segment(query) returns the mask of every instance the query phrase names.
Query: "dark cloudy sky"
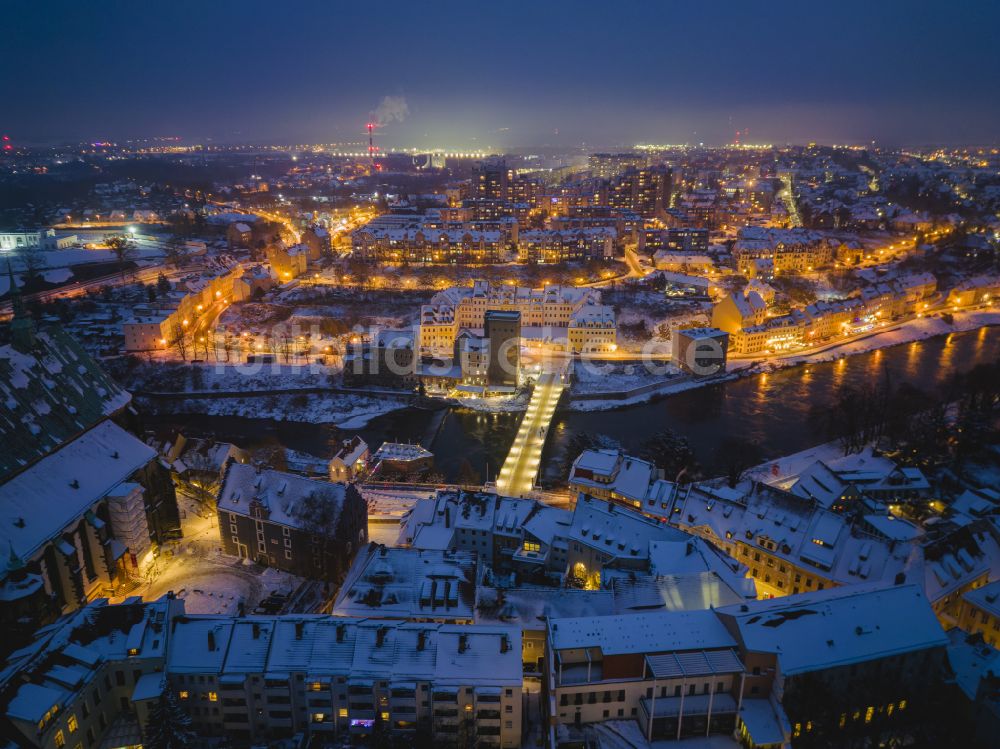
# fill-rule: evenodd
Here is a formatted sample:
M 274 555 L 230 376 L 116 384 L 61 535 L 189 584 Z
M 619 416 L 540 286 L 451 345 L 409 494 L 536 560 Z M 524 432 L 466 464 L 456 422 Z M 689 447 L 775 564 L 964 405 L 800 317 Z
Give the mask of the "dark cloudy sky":
M 749 140 L 768 142 L 996 143 L 1000 138 L 1000 53 L 996 44 L 1000 3 L 984 0 L 871 0 L 787 1 L 563 0 L 372 1 L 148 0 L 109 2 L 102 0 L 0 0 L 5 42 L 0 58 L 0 129 L 22 142 L 175 135 L 221 141 L 328 142 L 360 137 L 365 122 L 384 97 L 402 97 L 409 114 L 382 129 L 385 144 L 456 148 L 555 145 L 609 146 L 642 142 L 727 142 L 736 129 L 749 128 Z

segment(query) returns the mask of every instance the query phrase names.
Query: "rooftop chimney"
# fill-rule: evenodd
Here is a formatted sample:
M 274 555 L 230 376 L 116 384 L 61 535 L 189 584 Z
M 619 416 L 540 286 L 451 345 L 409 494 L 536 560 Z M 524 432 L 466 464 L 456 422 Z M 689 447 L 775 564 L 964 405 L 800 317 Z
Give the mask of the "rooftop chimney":
M 304 621 L 295 621 L 295 636 L 296 640 L 301 640 L 303 636 L 304 628 Z
M 463 654 L 468 648 L 468 634 L 461 634 L 459 637 L 458 652 Z
M 207 637 L 208 649 L 210 652 L 214 652 L 216 648 L 215 635 L 214 630 L 208 630 Z
M 252 636 L 254 640 L 259 639 L 260 635 L 260 626 L 258 622 L 253 622 L 252 627 Z
M 426 632 L 423 630 L 419 630 L 417 637 L 417 647 L 416 645 L 418 651 L 424 651 L 426 644 Z
M 502 635 L 500 642 L 500 653 L 507 653 L 510 649 L 510 641 L 508 635 Z
M 380 626 L 377 630 L 376 647 L 382 647 L 384 643 L 387 630 L 387 628 Z
M 336 635 L 337 642 L 343 642 L 345 634 L 346 625 L 342 624 L 337 624 Z

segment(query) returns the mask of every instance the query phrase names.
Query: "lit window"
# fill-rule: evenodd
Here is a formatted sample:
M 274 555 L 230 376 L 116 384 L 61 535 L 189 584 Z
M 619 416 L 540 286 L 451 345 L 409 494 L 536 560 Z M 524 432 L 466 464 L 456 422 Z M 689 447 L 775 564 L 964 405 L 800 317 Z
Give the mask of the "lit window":
M 338 711 L 338 716 L 342 718 L 344 718 L 348 717 L 348 709 L 344 707 L 340 707 Z
M 59 730 L 55 735 L 54 739 L 54 743 L 56 747 L 61 748 L 65 746 L 65 738 L 63 730 Z
M 525 541 L 524 544 L 524 550 L 528 552 L 540 552 L 540 543 L 535 542 Z
M 388 722 L 390 717 L 389 712 L 381 712 L 380 715 L 382 721 L 384 722 Z
M 211 702 L 216 702 L 218 701 L 218 697 L 217 693 L 213 691 L 209 691 L 208 694 L 208 700 Z
M 473 708 L 473 704 L 466 704 L 464 707 L 465 712 L 472 712 Z
M 312 717 L 314 723 L 323 723 L 326 717 L 324 713 L 314 713 Z
M 189 696 L 189 692 L 187 690 L 183 690 L 179 692 L 179 698 L 182 699 L 186 700 Z
M 75 733 L 78 729 L 78 724 L 77 719 L 75 715 L 71 714 L 67 721 L 67 727 L 70 733 Z
M 865 724 L 870 723 L 874 715 L 874 706 L 870 706 L 866 708 L 865 720 Z
M 313 682 L 311 686 L 311 690 L 314 691 L 321 691 L 323 685 L 319 682 Z

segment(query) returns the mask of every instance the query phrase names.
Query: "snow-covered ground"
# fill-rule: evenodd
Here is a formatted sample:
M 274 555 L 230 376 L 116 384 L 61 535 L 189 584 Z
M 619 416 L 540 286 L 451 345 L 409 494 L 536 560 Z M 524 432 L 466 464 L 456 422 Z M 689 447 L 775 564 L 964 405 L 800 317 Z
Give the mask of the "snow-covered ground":
M 624 399 L 579 400 L 570 402 L 569 409 L 576 411 L 597 411 L 608 410 L 624 406 L 634 405 L 648 401 L 654 398 L 678 393 L 735 379 L 739 376 L 733 372 L 725 375 L 702 379 L 685 379 L 675 382 L 664 381 L 663 386 L 651 391 L 642 393 L 632 397 Z
M 166 548 L 152 566 L 146 581 L 128 595 L 138 595 L 148 600 L 154 600 L 171 591 L 184 600 L 187 614 L 236 614 L 241 602 L 249 613 L 261 600 L 276 591 L 291 594 L 301 583 L 302 579 L 275 569 L 263 569 L 234 557 L 222 554 L 216 516 L 185 495 L 179 495 L 178 499 L 182 512 L 182 528 L 184 536 L 173 548 Z
M 129 388 L 149 392 L 235 392 L 321 388 L 340 384 L 339 368 L 315 364 L 278 363 L 266 364 L 227 363 L 183 364 L 178 362 L 174 367 L 162 364 L 139 365 L 129 375 Z M 196 368 L 201 374 L 194 374 Z
M 154 413 L 171 414 L 189 413 L 297 422 L 331 423 L 345 429 L 359 429 L 378 416 L 407 407 L 407 403 L 389 396 L 379 397 L 349 394 L 301 394 L 297 395 L 275 395 L 250 397 L 200 398 L 141 399 L 142 407 Z
M 368 505 L 369 517 L 383 519 L 392 518 L 397 519 L 413 507 L 419 499 L 427 498 L 434 496 L 434 489 L 429 487 L 425 489 L 393 489 L 364 485 L 359 487 L 361 493 Z
M 474 397 L 457 399 L 457 403 L 463 407 L 476 411 L 496 413 L 511 412 L 518 412 L 526 410 L 530 397 L 530 392 L 526 391 L 512 397 Z
M 645 386 L 662 383 L 679 375 L 679 371 L 674 365 L 661 361 L 651 361 L 647 367 L 645 363 L 603 364 L 582 361 L 577 363 L 574 369 L 574 378 L 570 394 L 622 392 Z

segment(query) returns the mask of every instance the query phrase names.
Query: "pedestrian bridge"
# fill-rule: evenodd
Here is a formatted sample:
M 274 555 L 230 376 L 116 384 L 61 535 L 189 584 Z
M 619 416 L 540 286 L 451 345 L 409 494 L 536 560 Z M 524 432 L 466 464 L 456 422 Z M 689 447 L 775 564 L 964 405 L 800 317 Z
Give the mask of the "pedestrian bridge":
M 565 376 L 559 373 L 542 373 L 538 379 L 519 429 L 497 479 L 497 493 L 507 496 L 524 496 L 532 491 L 539 469 L 541 456 L 554 412 L 565 386 Z

